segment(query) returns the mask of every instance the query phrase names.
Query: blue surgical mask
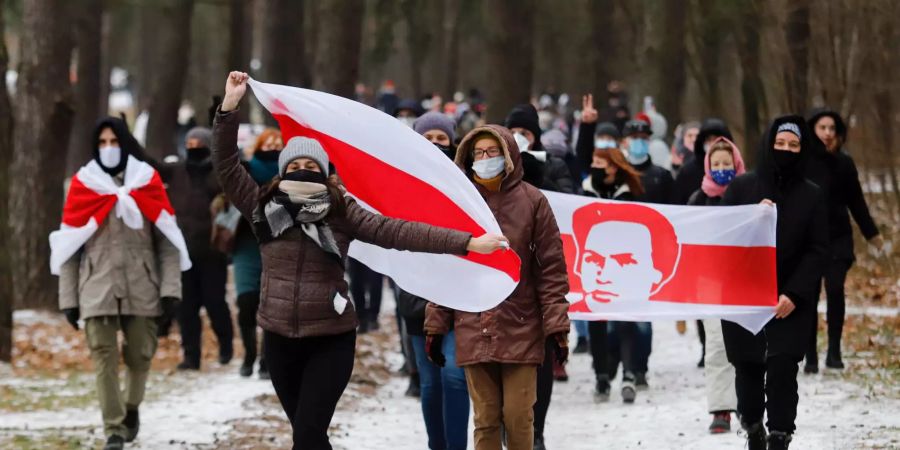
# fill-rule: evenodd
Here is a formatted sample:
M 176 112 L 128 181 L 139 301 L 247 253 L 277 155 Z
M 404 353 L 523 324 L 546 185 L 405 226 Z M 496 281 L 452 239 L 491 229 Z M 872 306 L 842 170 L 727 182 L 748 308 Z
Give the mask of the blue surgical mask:
M 647 159 L 649 152 L 649 143 L 647 139 L 637 138 L 632 138 L 629 143 L 628 156 L 629 161 L 633 164 L 638 164 L 643 163 Z
M 729 184 L 736 176 L 736 169 L 727 169 L 725 170 L 711 170 L 710 175 L 715 183 L 721 186 L 725 186 Z
M 607 139 L 598 138 L 594 140 L 594 145 L 596 149 L 608 149 L 617 148 L 616 141 Z

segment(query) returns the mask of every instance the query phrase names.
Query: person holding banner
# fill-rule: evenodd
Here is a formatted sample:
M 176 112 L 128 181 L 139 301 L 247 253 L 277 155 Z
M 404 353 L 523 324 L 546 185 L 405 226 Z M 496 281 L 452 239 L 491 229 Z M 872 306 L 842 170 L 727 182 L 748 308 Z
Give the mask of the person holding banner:
M 731 413 L 736 410 L 735 378 L 734 367 L 728 362 L 722 332 L 721 319 L 707 319 L 699 322 L 705 333 L 704 346 L 704 371 L 706 379 L 708 410 L 714 417 L 709 428 L 710 433 L 716 434 L 729 432 L 731 428 Z M 727 189 L 736 176 L 743 175 L 746 171 L 740 150 L 734 143 L 724 137 L 719 137 L 713 142 L 705 156 L 705 175 L 698 190 L 691 197 L 687 205 L 700 206 L 719 206 Z
M 216 115 L 213 130 L 213 151 L 215 167 L 226 195 L 243 216 L 249 220 L 259 241 L 263 264 L 261 296 L 258 318 L 266 339 L 264 350 L 273 386 L 292 427 L 294 448 L 329 448 L 328 428 L 336 406 L 350 378 L 354 363 L 357 320 L 355 309 L 347 299 L 348 287 L 344 279 L 345 263 L 350 242 L 357 239 L 387 248 L 412 251 L 464 255 L 470 252 L 486 254 L 501 249 L 507 241 L 505 237 L 490 234 L 474 237 L 469 233 L 386 217 L 365 210 L 329 177 L 329 157 L 318 140 L 300 136 L 291 138 L 279 156 L 277 177 L 261 188 L 241 166 L 236 144 L 238 125 L 237 107 L 246 90 L 249 76 L 241 72 L 231 72 L 226 80 L 225 97 Z
M 804 177 L 804 160 L 811 156 L 814 137 L 802 117 L 792 115 L 776 118 L 770 126 L 759 153 L 757 170 L 734 179 L 724 194 L 722 205 L 737 205 L 763 203 L 777 205 L 776 246 L 778 300 L 774 317 L 759 334 L 754 335 L 733 322 L 723 321 L 722 326 L 728 360 L 734 365 L 738 412 L 747 435 L 748 447 L 752 450 L 776 450 L 787 449 L 792 439 L 799 400 L 797 382 L 798 365 L 806 351 L 812 315 L 816 314 L 816 297 L 827 259 L 828 229 L 825 201 L 821 189 Z M 767 417 L 768 437 L 761 421 L 765 413 Z
M 452 328 L 456 332 L 456 363 L 464 368 L 475 415 L 475 446 L 477 450 L 497 449 L 501 447 L 501 425 L 505 427 L 509 450 L 532 450 L 534 446 L 534 407 L 537 396 L 537 369 L 544 361 L 545 343 L 549 337 L 556 361 L 562 365 L 568 358 L 567 336 L 570 327 L 565 296 L 569 289 L 566 264 L 557 223 L 546 197 L 535 187 L 523 182 L 524 169 L 519 148 L 511 132 L 503 126 L 488 125 L 475 128 L 461 142 L 456 153 L 455 162 L 473 182 L 487 203 L 521 262 L 521 280 L 511 295 L 496 307 L 480 313 L 465 312 L 429 303 L 426 313 L 426 348 L 430 359 L 439 365 L 443 364 L 442 342 Z

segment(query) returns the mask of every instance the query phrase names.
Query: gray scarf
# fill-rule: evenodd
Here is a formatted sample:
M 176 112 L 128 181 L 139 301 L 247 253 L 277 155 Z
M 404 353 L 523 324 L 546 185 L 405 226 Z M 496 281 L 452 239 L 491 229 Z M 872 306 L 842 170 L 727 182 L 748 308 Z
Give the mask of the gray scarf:
M 342 258 L 330 227 L 323 220 L 330 210 L 331 204 L 329 194 L 325 185 L 317 183 L 282 180 L 278 185 L 278 189 L 269 202 L 265 204 L 261 215 L 259 210 L 254 215 L 254 229 L 260 241 L 264 242 L 277 238 L 292 226 L 297 226 L 323 250 L 335 256 L 342 262 Z

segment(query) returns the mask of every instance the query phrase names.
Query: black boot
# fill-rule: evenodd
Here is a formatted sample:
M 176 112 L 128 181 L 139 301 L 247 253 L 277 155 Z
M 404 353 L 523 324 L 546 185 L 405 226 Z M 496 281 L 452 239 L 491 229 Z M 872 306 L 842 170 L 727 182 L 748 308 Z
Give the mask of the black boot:
M 412 397 L 419 398 L 421 395 L 419 373 L 415 373 L 410 376 L 410 383 L 408 388 L 405 394 L 408 397 Z
M 825 364 L 826 368 L 833 369 L 844 369 L 845 367 L 841 357 L 840 338 L 835 339 L 829 339 L 829 344 Z
M 123 450 L 124 448 L 125 440 L 122 436 L 116 435 L 112 435 L 108 438 L 103 450 Z
M 219 355 L 219 363 L 223 365 L 229 364 L 233 357 L 234 352 L 233 349 L 233 342 L 225 342 L 220 344 Z
M 594 394 L 594 399 L 595 403 L 599 403 L 608 402 L 610 398 L 610 391 L 611 389 L 609 381 L 605 379 L 601 379 L 596 381 L 595 389 Z
M 127 410 L 125 419 L 123 420 L 123 424 L 126 428 L 126 432 L 125 441 L 130 443 L 134 441 L 138 434 L 140 427 L 140 421 L 137 407 L 133 409 L 129 408 Z
M 768 437 L 768 450 L 788 450 L 790 442 L 792 441 L 792 437 L 790 433 L 781 432 L 777 431 L 772 431 Z
M 584 337 L 578 337 L 576 345 L 573 351 L 574 354 L 580 354 L 587 353 L 589 349 L 587 339 Z
M 259 364 L 259 370 L 258 374 L 260 379 L 263 380 L 269 380 L 271 379 L 267 366 L 265 359 L 260 359 Z
M 533 441 L 533 450 L 546 450 L 546 447 L 544 443 L 544 439 L 541 437 L 535 437 Z
M 190 361 L 186 359 L 179 364 L 176 368 L 180 371 L 200 371 L 200 365 L 199 361 L 196 362 Z
M 767 450 L 767 438 L 765 429 L 760 421 L 753 424 L 748 424 L 742 421 L 742 426 L 746 434 L 748 450 Z
M 634 378 L 636 389 L 643 391 L 649 389 L 649 386 L 647 381 L 646 372 L 635 372 L 635 378 Z

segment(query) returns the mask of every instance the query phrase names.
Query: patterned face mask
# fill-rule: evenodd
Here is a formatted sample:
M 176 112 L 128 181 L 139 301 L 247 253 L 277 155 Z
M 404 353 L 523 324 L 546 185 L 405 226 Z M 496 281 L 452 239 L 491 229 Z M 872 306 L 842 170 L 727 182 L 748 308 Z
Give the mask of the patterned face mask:
M 729 184 L 736 176 L 736 169 L 727 169 L 725 170 L 711 170 L 710 174 L 712 179 L 717 184 L 721 186 L 725 186 Z

